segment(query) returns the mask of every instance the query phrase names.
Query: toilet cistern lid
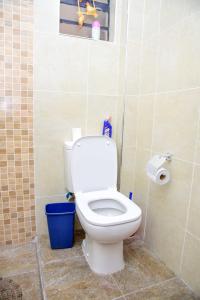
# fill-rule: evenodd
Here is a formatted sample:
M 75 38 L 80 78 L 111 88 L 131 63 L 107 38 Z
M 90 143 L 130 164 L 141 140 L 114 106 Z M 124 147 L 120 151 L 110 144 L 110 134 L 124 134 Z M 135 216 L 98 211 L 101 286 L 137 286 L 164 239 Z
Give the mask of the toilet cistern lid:
M 91 136 L 87 137 L 83 137 L 77 140 L 74 144 L 72 148 L 71 169 L 72 179 L 72 183 L 75 193 L 80 192 L 87 192 L 94 191 L 103 190 L 111 188 L 116 188 L 117 180 L 117 151 L 115 142 L 111 139 L 103 136 Z

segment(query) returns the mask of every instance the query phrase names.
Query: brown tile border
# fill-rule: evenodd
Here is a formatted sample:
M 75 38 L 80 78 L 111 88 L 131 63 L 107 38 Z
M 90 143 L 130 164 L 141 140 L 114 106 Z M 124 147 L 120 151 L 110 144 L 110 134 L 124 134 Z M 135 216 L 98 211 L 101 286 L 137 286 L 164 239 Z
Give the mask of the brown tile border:
M 34 194 L 34 180 L 33 139 L 32 134 L 33 126 L 32 122 L 33 118 L 32 72 L 33 66 L 32 33 L 33 11 L 33 1 L 23 1 L 3 1 L 0 5 L 0 21 L 1 19 L 0 31 L 2 38 L 0 42 L 0 68 L 2 76 L 0 78 L 0 100 L 1 104 L 0 109 L 0 189 L 0 245 L 11 245 L 18 244 L 30 241 L 35 235 Z

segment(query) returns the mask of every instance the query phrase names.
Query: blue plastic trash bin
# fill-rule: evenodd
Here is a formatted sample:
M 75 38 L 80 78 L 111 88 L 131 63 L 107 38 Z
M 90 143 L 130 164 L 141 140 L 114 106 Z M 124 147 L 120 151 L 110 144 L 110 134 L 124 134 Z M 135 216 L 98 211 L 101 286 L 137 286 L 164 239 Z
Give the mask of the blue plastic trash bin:
M 52 203 L 46 205 L 46 211 L 48 227 L 49 234 L 51 247 L 53 249 L 59 249 L 70 248 L 73 246 L 74 240 L 74 231 L 75 209 L 75 204 L 73 203 Z

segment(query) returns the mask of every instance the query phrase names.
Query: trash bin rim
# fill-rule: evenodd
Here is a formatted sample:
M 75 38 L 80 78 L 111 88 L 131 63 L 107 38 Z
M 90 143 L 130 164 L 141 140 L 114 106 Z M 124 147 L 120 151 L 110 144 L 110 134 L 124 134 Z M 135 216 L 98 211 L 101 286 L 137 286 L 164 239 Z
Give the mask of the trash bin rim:
M 66 215 L 75 214 L 75 209 L 73 212 L 69 212 L 59 213 L 49 213 L 45 212 L 46 215 Z
M 61 204 L 65 203 L 68 204 L 68 203 L 70 204 L 74 204 L 74 206 L 75 208 L 75 203 L 71 202 L 58 202 L 60 203 L 54 202 L 56 203 L 49 203 L 45 205 L 45 215 L 64 215 L 75 214 L 76 209 L 74 208 L 74 210 L 69 212 L 65 211 L 67 212 L 60 212 L 62 213 L 55 212 L 51 212 L 51 213 L 46 211 L 48 205 L 58 204 L 62 203 Z

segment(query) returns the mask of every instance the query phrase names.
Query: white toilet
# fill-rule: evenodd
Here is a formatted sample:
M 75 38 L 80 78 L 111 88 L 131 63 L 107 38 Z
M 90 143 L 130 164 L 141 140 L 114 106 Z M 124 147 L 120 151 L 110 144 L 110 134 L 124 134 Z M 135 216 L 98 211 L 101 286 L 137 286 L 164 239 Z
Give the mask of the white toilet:
M 93 272 L 100 274 L 110 274 L 118 271 L 124 268 L 123 251 L 123 240 L 127 238 L 137 231 L 141 223 L 141 209 L 129 199 L 125 196 L 117 191 L 117 155 L 116 144 L 112 139 L 102 136 L 91 136 L 78 139 L 74 144 L 70 143 L 65 143 L 65 160 L 66 186 L 68 190 L 75 193 L 76 199 L 76 210 L 81 224 L 86 233 L 86 237 L 82 244 L 83 251 L 86 259 Z

